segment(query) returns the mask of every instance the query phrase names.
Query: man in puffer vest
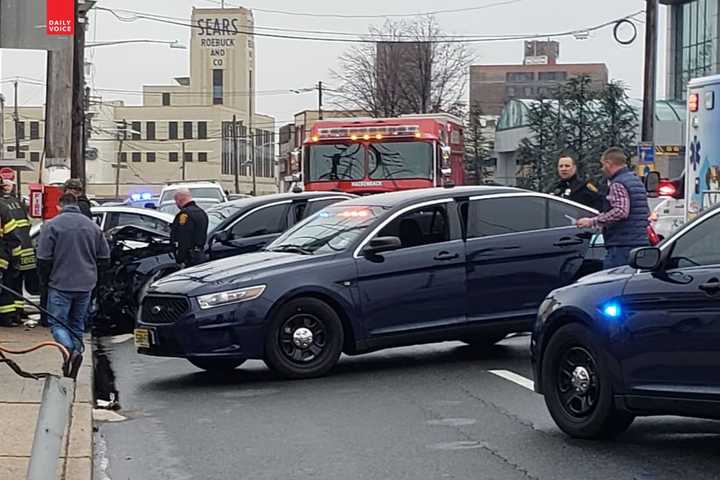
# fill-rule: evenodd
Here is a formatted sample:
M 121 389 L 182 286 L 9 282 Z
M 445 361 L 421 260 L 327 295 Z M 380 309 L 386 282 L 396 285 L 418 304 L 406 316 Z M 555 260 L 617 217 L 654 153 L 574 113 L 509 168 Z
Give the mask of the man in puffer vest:
M 608 178 L 609 188 L 602 214 L 592 218 L 582 218 L 577 221 L 577 227 L 582 228 L 601 228 L 607 253 L 604 262 L 604 268 L 608 269 L 627 264 L 629 252 L 635 248 L 649 245 L 647 228 L 649 223 L 650 212 L 647 199 L 647 194 L 643 181 L 628 168 L 627 159 L 622 148 L 612 147 L 604 152 L 601 161 L 603 174 Z

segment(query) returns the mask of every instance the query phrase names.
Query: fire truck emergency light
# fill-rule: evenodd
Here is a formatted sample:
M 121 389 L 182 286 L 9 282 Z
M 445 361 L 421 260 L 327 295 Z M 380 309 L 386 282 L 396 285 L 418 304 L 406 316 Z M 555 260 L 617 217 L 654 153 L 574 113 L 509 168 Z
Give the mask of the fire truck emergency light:
M 417 138 L 422 138 L 422 134 L 417 125 L 402 125 L 400 126 L 380 126 L 358 127 L 342 127 L 324 128 L 318 129 L 318 133 L 308 139 L 312 142 L 316 142 L 325 139 L 348 139 L 355 141 L 361 138 L 368 141 L 372 138 L 379 140 L 389 136 L 413 136 Z

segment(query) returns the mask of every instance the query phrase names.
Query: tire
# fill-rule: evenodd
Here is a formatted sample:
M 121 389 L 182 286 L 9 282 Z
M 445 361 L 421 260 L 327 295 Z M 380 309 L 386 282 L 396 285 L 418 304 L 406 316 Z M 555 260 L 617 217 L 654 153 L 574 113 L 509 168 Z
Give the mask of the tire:
M 245 361 L 236 359 L 232 360 L 219 358 L 191 358 L 187 360 L 195 366 L 205 371 L 217 373 L 230 372 L 239 366 Z
M 342 323 L 336 311 L 324 302 L 314 298 L 300 298 L 292 300 L 279 308 L 270 321 L 265 338 L 265 363 L 274 371 L 287 379 L 299 379 L 323 376 L 335 366 L 341 353 L 344 342 L 344 333 Z
M 634 415 L 615 409 L 610 377 L 603 353 L 589 330 L 580 324 L 571 324 L 558 329 L 550 339 L 543 356 L 541 379 L 546 405 L 558 427 L 571 437 L 586 439 L 603 439 L 612 438 L 627 430 L 634 420 Z
M 467 344 L 474 348 L 483 349 L 489 348 L 506 338 L 507 334 L 505 333 L 499 334 L 495 333 L 493 334 L 479 334 L 475 336 L 463 338 L 462 341 Z

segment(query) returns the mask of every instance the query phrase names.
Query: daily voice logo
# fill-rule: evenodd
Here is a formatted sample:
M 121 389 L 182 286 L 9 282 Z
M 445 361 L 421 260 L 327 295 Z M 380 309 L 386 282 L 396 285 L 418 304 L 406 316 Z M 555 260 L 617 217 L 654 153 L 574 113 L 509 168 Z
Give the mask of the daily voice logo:
M 46 31 L 48 35 L 74 35 L 74 17 L 75 15 L 74 0 L 47 0 L 47 16 Z

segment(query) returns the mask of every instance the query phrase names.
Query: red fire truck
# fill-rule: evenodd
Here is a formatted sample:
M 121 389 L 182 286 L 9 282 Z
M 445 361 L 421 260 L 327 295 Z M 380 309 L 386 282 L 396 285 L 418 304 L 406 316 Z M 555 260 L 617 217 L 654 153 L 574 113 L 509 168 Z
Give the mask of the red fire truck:
M 449 185 L 463 185 L 465 178 L 463 165 L 464 149 L 463 126 L 461 120 L 449 114 L 428 114 L 424 115 L 404 115 L 397 118 L 347 118 L 318 121 L 312 128 L 304 144 L 301 163 L 302 169 L 301 175 L 305 190 L 310 191 L 338 190 L 358 194 L 368 194 Z

